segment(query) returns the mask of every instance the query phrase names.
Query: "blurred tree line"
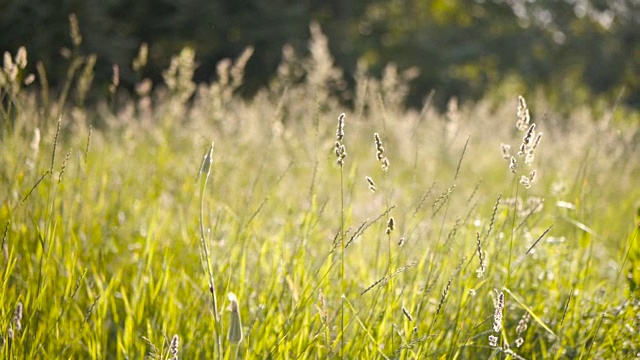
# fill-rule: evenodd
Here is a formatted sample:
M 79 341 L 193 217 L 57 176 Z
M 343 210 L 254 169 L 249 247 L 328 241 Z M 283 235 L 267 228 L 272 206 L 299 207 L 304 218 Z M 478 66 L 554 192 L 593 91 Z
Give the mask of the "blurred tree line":
M 250 95 L 266 84 L 275 75 L 284 44 L 290 44 L 301 54 L 308 52 L 309 24 L 316 19 L 330 40 L 329 44 L 337 65 L 345 70 L 346 80 L 352 84 L 358 61 L 365 63 L 372 75 L 378 75 L 387 63 L 395 62 L 401 70 L 416 66 L 421 74 L 411 83 L 410 105 L 419 105 L 430 89 L 436 89 L 439 106 L 443 106 L 449 97 L 456 96 L 463 101 L 480 99 L 501 84 L 512 82 L 524 91 L 544 90 L 546 96 L 558 103 L 588 102 L 592 95 L 615 97 L 622 93 L 622 102 L 636 108 L 640 107 L 640 0 L 271 0 L 57 0 L 1 0 L 0 5 L 0 50 L 13 52 L 23 44 L 29 52 L 30 68 L 35 69 L 35 60 L 43 61 L 51 85 L 61 84 L 66 72 L 72 41 L 69 35 L 69 14 L 76 13 L 82 37 L 79 49 L 83 54 L 96 54 L 95 81 L 106 89 L 111 78 L 113 64 L 119 64 L 121 85 L 131 88 L 144 76 L 159 80 L 171 57 L 187 45 L 195 49 L 199 66 L 195 74 L 195 81 L 210 81 L 215 75 L 216 63 L 225 57 L 237 57 L 247 45 L 255 48 L 254 56 L 247 65 L 243 94 Z M 133 71 L 131 64 L 143 42 L 149 45 L 149 62 L 142 72 Z

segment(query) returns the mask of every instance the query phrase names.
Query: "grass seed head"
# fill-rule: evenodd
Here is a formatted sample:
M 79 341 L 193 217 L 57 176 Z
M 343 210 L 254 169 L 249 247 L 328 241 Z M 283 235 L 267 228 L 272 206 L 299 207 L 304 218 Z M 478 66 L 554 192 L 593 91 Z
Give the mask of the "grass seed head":
M 21 331 L 22 329 L 21 321 L 23 317 L 23 304 L 22 302 L 18 302 L 14 313 L 13 322 L 14 322 L 16 331 Z
M 495 310 L 494 314 L 493 331 L 498 334 L 502 328 L 503 313 L 504 305 L 504 293 L 499 291 L 495 290 L 497 296 L 495 302 Z
M 512 350 L 506 346 L 505 345 L 505 349 L 503 349 L 504 354 L 512 357 L 513 359 L 518 360 L 525 360 L 523 357 L 517 354 Z
M 493 335 L 489 335 L 488 340 L 489 338 L 489 345 L 493 347 L 497 347 L 498 346 L 498 342 L 499 338 L 498 337 Z
M 169 350 L 171 357 L 172 355 L 172 360 L 177 360 L 178 358 L 179 342 L 179 338 L 177 334 L 175 334 L 172 339 L 170 344 L 170 348 Z
M 395 221 L 393 217 L 390 217 L 388 221 L 386 231 L 385 231 L 388 236 L 395 228 Z
M 478 232 L 477 235 L 477 241 L 476 239 L 477 247 L 477 251 L 480 264 L 476 271 L 478 279 L 483 277 L 486 270 L 486 254 L 483 250 L 481 244 L 480 234 Z
M 510 161 L 509 168 L 512 173 L 516 173 L 517 171 L 517 161 L 515 157 L 511 156 Z
M 327 322 L 328 318 L 328 316 L 326 308 L 326 303 L 323 292 L 321 291 L 320 290 L 318 297 L 318 299 L 316 307 L 318 311 L 321 321 L 324 325 Z
M 344 160 L 347 155 L 345 147 L 343 143 L 344 133 L 344 128 L 345 114 L 341 113 L 338 119 L 338 123 L 336 133 L 336 140 L 334 148 L 334 152 L 336 156 L 336 162 L 341 168 L 344 164 Z
M 336 162 L 341 168 L 344 164 L 344 160 L 347 155 L 345 145 L 338 141 L 335 142 L 334 150 L 336 157 Z
M 5 74 L 9 75 L 9 80 L 13 81 L 13 80 L 17 74 L 17 68 L 13 62 L 11 55 L 8 51 L 4 51 L 4 60 L 3 67 Z
M 344 128 L 345 114 L 343 113 L 341 113 L 338 119 L 338 123 L 337 127 L 336 136 L 337 141 L 342 141 L 344 136 Z
M 69 22 L 70 30 L 70 35 L 73 43 L 75 47 L 79 47 L 82 42 L 82 37 L 80 31 L 77 15 L 73 13 L 71 13 L 68 18 Z
M 28 85 L 32 84 L 35 80 L 35 75 L 31 73 L 24 78 L 23 84 L 28 86 Z
M 452 279 L 450 278 L 447 283 L 442 293 L 441 298 L 439 302 L 437 307 L 435 316 L 437 316 L 440 312 L 446 300 L 451 287 Z
M 521 131 L 525 131 L 528 127 L 530 122 L 530 116 L 528 108 L 525 100 L 522 96 L 518 96 L 517 119 L 516 127 Z
M 373 193 L 375 193 L 377 190 L 377 188 L 372 178 L 368 176 L 365 177 L 365 178 L 369 186 L 369 190 Z
M 142 43 L 139 48 L 138 53 L 135 59 L 133 60 L 132 67 L 134 71 L 138 72 L 140 71 L 146 66 L 148 58 L 148 44 L 146 43 Z
M 520 335 L 521 334 L 528 328 L 528 325 L 530 317 L 530 313 L 528 312 L 526 312 L 520 320 L 516 329 L 516 334 Z
M 412 316 L 411 315 L 407 309 L 403 306 L 402 307 L 402 311 L 405 317 L 406 317 L 408 321 L 412 322 L 413 320 Z
M 536 149 L 540 142 L 543 135 L 542 131 L 541 133 L 540 131 L 536 136 L 534 141 L 533 142 L 532 149 Z
M 380 137 L 378 133 L 374 133 L 374 139 L 376 150 L 376 159 L 381 162 L 384 156 L 384 148 L 381 141 Z
M 384 157 L 381 162 L 382 164 L 382 170 L 386 172 L 388 169 L 390 165 L 390 163 L 387 157 Z
M 386 172 L 388 170 L 390 163 L 388 159 L 384 154 L 385 154 L 385 149 L 383 145 L 380 137 L 378 133 L 374 133 L 374 139 L 376 150 L 376 158 L 381 164 L 382 170 Z
M 23 69 L 27 66 L 27 52 L 25 47 L 21 46 L 18 50 L 15 57 L 15 63 L 18 68 Z
M 523 142 L 522 144 L 526 147 L 527 147 L 531 146 L 532 142 L 533 137 L 534 139 L 535 134 L 535 130 L 536 124 L 534 123 L 530 125 L 527 132 L 523 138 Z
M 502 157 L 507 160 L 510 160 L 511 157 L 510 152 L 511 146 L 507 144 L 501 143 L 501 147 Z

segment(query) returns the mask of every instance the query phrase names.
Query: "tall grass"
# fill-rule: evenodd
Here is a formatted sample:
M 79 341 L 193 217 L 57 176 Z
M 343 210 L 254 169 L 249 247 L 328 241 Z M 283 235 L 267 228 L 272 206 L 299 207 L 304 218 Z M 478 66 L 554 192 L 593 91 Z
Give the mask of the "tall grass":
M 412 74 L 390 66 L 379 80 L 360 67 L 353 112 L 346 108 L 342 74 L 333 65 L 322 30 L 313 25 L 310 58 L 300 57 L 287 46 L 279 77 L 250 100 L 236 96 L 253 49 L 218 66 L 218 78 L 209 85 L 194 85 L 195 53 L 187 48 L 173 59 L 161 85 L 141 78 L 135 97 L 112 85 L 109 97 L 88 108 L 85 101 L 92 74 L 92 56 L 80 54 L 81 35 L 76 30 L 67 83 L 57 98 L 47 86 L 43 64 L 35 75 L 28 74 L 25 49 L 5 55 L 0 80 L 0 236 L 0 358 L 81 358 L 85 359 L 310 358 L 468 359 L 483 358 L 634 358 L 640 351 L 640 246 L 638 239 L 640 186 L 640 115 L 611 103 L 608 111 L 578 108 L 567 116 L 556 115 L 540 94 L 526 96 L 531 125 L 521 132 L 515 126 L 524 113 L 517 93 L 490 95 L 478 104 L 459 107 L 454 100 L 445 115 L 430 108 L 432 93 L 419 113 L 401 106 Z M 532 169 L 526 166 L 528 151 L 536 148 Z M 344 137 L 334 119 L 343 111 Z M 137 74 L 145 64 L 142 54 L 135 64 Z M 201 156 L 215 140 L 216 152 Z M 534 131 L 545 131 L 537 147 Z

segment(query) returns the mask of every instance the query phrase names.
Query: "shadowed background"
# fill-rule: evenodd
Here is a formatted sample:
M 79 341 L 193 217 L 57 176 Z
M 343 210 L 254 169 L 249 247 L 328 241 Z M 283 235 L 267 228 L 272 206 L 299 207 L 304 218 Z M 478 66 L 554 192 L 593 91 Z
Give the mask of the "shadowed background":
M 122 86 L 131 90 L 141 75 L 158 81 L 171 58 L 187 45 L 195 48 L 198 67 L 194 76 L 197 82 L 215 80 L 215 63 L 226 57 L 237 57 L 247 45 L 255 47 L 255 54 L 247 65 L 243 94 L 252 95 L 274 77 L 285 44 L 291 44 L 298 53 L 308 52 L 309 24 L 316 20 L 329 38 L 329 45 L 338 67 L 344 69 L 346 82 L 351 88 L 358 60 L 367 65 L 371 75 L 378 76 L 386 64 L 394 61 L 400 70 L 416 67 L 420 74 L 412 83 L 408 99 L 409 105 L 419 106 L 430 89 L 436 89 L 435 103 L 442 109 L 452 95 L 464 102 L 477 100 L 506 83 L 527 91 L 540 90 L 560 108 L 589 103 L 595 94 L 612 101 L 621 94 L 621 102 L 636 108 L 640 105 L 640 4 L 632 0 L 538 0 L 480 0 L 472 1 L 450 0 L 334 0 L 330 1 L 244 0 L 145 0 L 133 2 L 121 0 L 99 1 L 4 0 L 0 5 L 0 50 L 14 53 L 19 46 L 25 45 L 32 61 L 28 66 L 35 72 L 35 59 L 41 60 L 47 70 L 51 85 L 61 85 L 69 62 L 61 49 L 72 47 L 69 31 L 68 14 L 77 14 L 83 41 L 78 50 L 83 54 L 97 54 L 95 82 L 106 91 L 114 63 L 119 65 Z M 133 73 L 131 63 L 142 43 L 149 44 L 149 62 L 142 74 Z

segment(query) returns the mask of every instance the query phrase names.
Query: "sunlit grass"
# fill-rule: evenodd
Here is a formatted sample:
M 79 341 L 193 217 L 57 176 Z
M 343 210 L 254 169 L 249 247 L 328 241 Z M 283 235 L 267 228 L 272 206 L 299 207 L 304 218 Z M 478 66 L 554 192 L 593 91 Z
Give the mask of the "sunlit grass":
M 190 82 L 191 53 L 185 50 L 173 63 L 173 88 L 85 108 L 81 104 L 43 103 L 40 93 L 13 82 L 0 88 L 3 101 L 0 158 L 2 256 L 0 260 L 0 358 L 166 359 L 223 358 L 404 358 L 632 358 L 639 353 L 640 246 L 638 242 L 640 157 L 638 115 L 618 109 L 602 119 L 580 109 L 563 119 L 539 97 L 527 98 L 536 131 L 545 132 L 530 168 L 516 153 L 526 133 L 516 130 L 518 95 L 497 104 L 490 95 L 482 103 L 441 114 L 427 106 L 420 113 L 388 105 L 372 77 L 352 112 L 331 93 L 335 73 L 322 74 L 332 64 L 316 64 L 313 81 L 281 79 L 249 101 L 233 95 L 239 83 L 219 81 L 197 90 Z M 336 162 L 336 118 L 345 111 L 344 137 L 339 139 L 349 153 L 340 166 Z M 519 167 L 515 175 L 501 153 L 501 143 L 509 144 Z M 216 144 L 207 181 L 203 181 L 201 167 L 213 140 Z M 229 66 L 218 71 L 241 81 L 242 63 L 231 76 Z M 536 174 L 530 188 L 519 182 L 535 168 Z M 382 146 L 389 168 L 384 170 L 378 155 Z M 505 303 L 497 315 L 501 296 Z

